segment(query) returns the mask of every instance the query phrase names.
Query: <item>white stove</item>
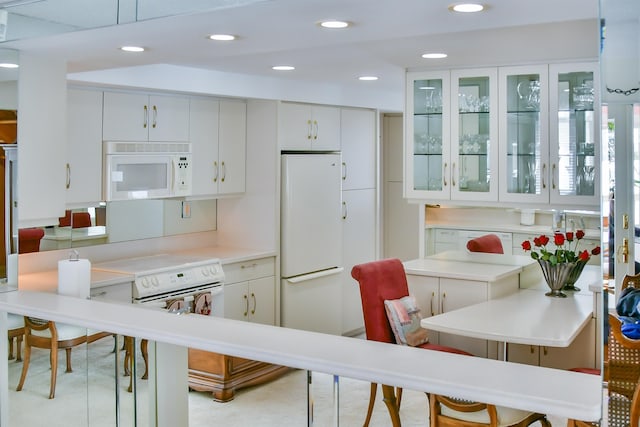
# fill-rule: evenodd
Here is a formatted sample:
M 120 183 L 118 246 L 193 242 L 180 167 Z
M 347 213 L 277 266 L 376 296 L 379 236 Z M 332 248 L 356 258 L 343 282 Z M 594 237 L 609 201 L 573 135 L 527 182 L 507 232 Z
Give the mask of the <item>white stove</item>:
M 166 301 L 178 297 L 185 297 L 216 287 L 221 287 L 224 279 L 224 274 L 220 260 L 211 258 L 162 254 L 157 255 L 125 259 L 95 264 L 91 267 L 96 270 L 106 271 L 133 275 L 134 279 L 132 291 L 132 302 L 137 303 L 142 303 L 154 301 Z

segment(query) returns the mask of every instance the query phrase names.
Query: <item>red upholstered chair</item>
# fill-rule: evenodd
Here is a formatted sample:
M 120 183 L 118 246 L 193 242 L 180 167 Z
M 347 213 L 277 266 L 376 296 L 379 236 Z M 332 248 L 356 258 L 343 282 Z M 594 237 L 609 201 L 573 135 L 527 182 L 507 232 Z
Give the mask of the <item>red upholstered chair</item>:
M 39 252 L 40 246 L 40 242 L 44 235 L 44 230 L 41 228 L 24 228 L 18 230 L 18 250 L 19 254 L 34 252 Z
M 63 217 L 59 217 L 59 227 L 67 227 L 71 226 L 71 210 L 66 210 L 65 212 L 65 216 Z
M 488 234 L 483 236 L 469 240 L 466 245 L 467 249 L 471 252 L 477 252 L 488 253 L 503 254 L 504 250 L 500 239 L 497 235 L 493 234 Z
M 359 282 L 366 337 L 369 340 L 396 344 L 395 338 L 385 310 L 384 301 L 398 299 L 409 295 L 408 285 L 404 268 L 399 259 L 386 259 L 357 265 L 353 267 L 351 274 L 353 278 Z M 384 400 L 389 410 L 394 426 L 399 425 L 398 409 L 400 404 L 402 390 L 398 389 L 395 394 L 392 387 L 383 385 Z M 421 344 L 420 348 L 468 355 L 472 355 L 462 350 L 430 343 Z M 377 383 L 371 384 L 369 405 L 364 427 L 368 426 L 371 417 L 377 391 Z
M 91 227 L 91 218 L 89 212 L 74 212 L 72 215 L 72 223 L 71 221 L 72 228 L 78 228 Z

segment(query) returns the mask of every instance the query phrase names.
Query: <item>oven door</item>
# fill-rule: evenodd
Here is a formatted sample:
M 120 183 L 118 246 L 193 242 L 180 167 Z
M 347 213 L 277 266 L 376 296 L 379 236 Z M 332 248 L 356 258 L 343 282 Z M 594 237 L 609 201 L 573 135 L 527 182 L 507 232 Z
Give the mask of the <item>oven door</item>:
M 224 289 L 222 283 L 206 284 L 161 295 L 149 296 L 133 300 L 134 303 L 141 304 L 153 308 L 161 309 L 177 314 L 182 314 L 191 313 L 219 317 L 224 317 Z

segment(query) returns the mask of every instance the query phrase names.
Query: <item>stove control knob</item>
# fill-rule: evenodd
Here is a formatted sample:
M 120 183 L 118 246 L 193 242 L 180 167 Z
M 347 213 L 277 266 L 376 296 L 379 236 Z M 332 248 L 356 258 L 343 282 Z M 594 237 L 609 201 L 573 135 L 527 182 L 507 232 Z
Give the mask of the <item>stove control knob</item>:
M 144 288 L 148 288 L 149 287 L 149 283 L 146 277 L 141 279 L 141 283 Z
M 214 264 L 213 266 L 210 266 L 209 269 L 212 275 L 215 275 L 217 272 L 217 268 Z
M 205 266 L 201 271 L 204 277 L 205 275 L 205 277 L 209 276 L 209 271 Z
M 152 281 L 152 285 L 156 287 L 160 286 L 159 285 L 159 281 L 157 277 L 158 276 L 152 276 L 151 281 Z

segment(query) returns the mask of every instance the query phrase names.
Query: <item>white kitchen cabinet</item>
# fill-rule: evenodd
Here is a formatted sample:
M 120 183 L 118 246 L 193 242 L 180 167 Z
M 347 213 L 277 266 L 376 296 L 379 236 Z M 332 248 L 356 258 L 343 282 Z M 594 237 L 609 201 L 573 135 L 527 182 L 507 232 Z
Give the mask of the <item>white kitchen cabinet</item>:
M 168 95 L 151 95 L 140 93 L 104 92 L 103 123 L 103 141 L 154 141 L 165 142 L 189 140 L 189 98 L 184 96 Z
M 217 194 L 218 190 L 219 170 L 218 154 L 219 138 L 219 100 L 210 98 L 194 98 L 190 99 L 190 109 L 189 132 L 192 151 L 192 195 L 197 196 L 204 195 Z
M 558 347 L 538 346 L 518 344 L 508 344 L 508 360 L 511 362 L 527 364 L 559 369 L 569 369 L 578 367 L 589 368 L 596 368 L 596 319 L 592 318 L 571 344 L 570 346 L 562 348 Z
M 245 192 L 246 154 L 246 103 L 239 101 L 218 100 L 210 98 L 192 98 L 190 102 L 190 116 L 189 131 L 192 148 L 193 176 L 193 195 L 197 196 L 241 193 Z
M 412 198 L 450 200 L 498 201 L 497 161 L 498 149 L 498 93 L 496 68 L 487 68 L 423 73 L 407 73 L 407 111 L 412 113 L 406 116 L 405 178 L 408 184 L 406 189 L 407 197 Z
M 280 150 L 304 150 L 327 151 L 340 151 L 340 109 L 336 107 L 318 105 L 281 102 L 279 106 L 278 117 L 278 127 Z
M 103 95 L 101 91 L 75 89 L 68 89 L 67 94 L 67 139 L 66 162 L 66 203 L 68 207 L 93 205 L 102 200 L 102 105 Z
M 376 259 L 376 242 L 377 238 L 376 225 L 376 189 L 361 189 L 359 190 L 347 190 L 342 192 L 343 204 L 343 217 L 342 249 L 344 270 L 341 274 L 342 290 L 342 333 L 347 334 L 364 327 L 359 286 L 357 281 L 351 277 L 351 270 L 354 265 L 371 261 Z
M 343 170 L 343 177 L 342 190 L 348 190 L 370 188 L 376 188 L 376 118 L 374 110 L 341 108 L 341 139 Z
M 463 200 L 498 201 L 498 171 L 496 167 L 498 155 L 498 93 L 496 68 L 485 69 L 453 70 L 451 74 L 452 95 L 451 122 L 451 188 L 451 199 Z
M 518 291 L 518 275 L 512 275 L 493 282 L 464 280 L 440 277 L 407 274 L 407 278 L 410 294 L 415 296 L 423 317 L 428 317 L 506 295 Z M 481 357 L 498 358 L 498 343 L 496 342 L 431 331 L 429 331 L 429 341 L 464 350 Z
M 275 325 L 276 321 L 275 305 L 275 258 L 270 257 L 223 265 L 225 275 L 224 296 L 224 317 L 227 318 L 271 325 Z
M 500 117 L 500 161 L 498 167 L 500 171 L 499 195 L 500 201 L 548 204 L 550 187 L 549 172 L 551 167 L 549 161 L 548 104 L 548 65 L 531 65 L 533 66 L 503 67 L 499 69 Z
M 406 85 L 405 130 L 405 197 L 412 199 L 429 199 L 446 200 L 450 198 L 450 153 L 451 149 L 450 136 L 450 106 L 451 102 L 450 87 L 450 73 L 446 71 L 430 72 L 407 73 Z
M 553 64 L 549 66 L 550 98 L 550 139 L 551 185 L 550 204 L 566 204 L 587 206 L 597 208 L 600 200 L 600 134 L 599 87 L 598 62 L 575 64 Z
M 246 180 L 245 174 L 246 170 L 246 102 L 222 100 L 220 104 L 219 127 L 219 160 L 220 170 L 218 188 L 218 194 L 227 194 L 244 193 Z

